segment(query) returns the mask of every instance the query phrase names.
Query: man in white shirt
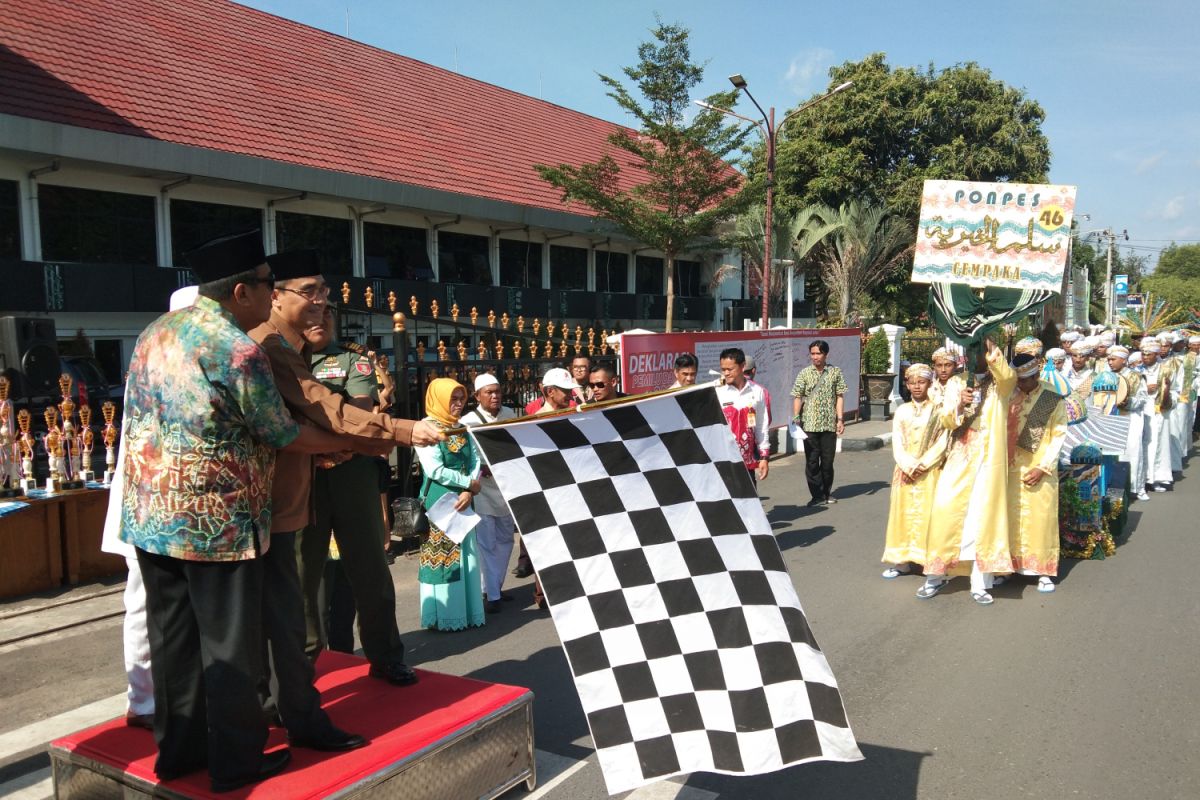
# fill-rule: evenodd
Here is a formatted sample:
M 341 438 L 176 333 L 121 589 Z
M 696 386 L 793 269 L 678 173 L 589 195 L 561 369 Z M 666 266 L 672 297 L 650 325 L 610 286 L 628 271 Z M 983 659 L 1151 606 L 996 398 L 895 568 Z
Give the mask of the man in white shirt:
M 481 570 L 485 600 L 485 612 L 494 614 L 501 610 L 501 601 L 512 598 L 501 591 L 514 545 L 515 522 L 490 470 L 484 466 L 479 479 L 481 490 L 474 500 L 474 508 L 481 518 L 476 528 L 476 542 L 481 559 Z M 516 413 L 501 404 L 502 388 L 496 376 L 490 373 L 478 375 L 474 383 L 476 408 L 459 419 L 467 428 L 516 418 Z
M 754 481 L 766 479 L 768 473 L 769 441 L 768 437 L 769 423 L 765 394 L 761 386 L 747 379 L 744 373 L 745 355 L 740 348 L 730 348 L 723 351 L 720 356 L 722 382 L 716 389 L 719 402 L 736 441 L 744 463 Z

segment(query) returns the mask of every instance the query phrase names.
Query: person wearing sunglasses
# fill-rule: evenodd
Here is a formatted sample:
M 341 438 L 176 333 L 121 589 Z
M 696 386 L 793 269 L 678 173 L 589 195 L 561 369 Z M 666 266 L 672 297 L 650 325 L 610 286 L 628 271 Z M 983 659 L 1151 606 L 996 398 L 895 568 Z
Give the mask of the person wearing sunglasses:
M 601 364 L 593 367 L 589 375 L 587 386 L 591 393 L 591 402 L 601 402 L 625 397 L 625 394 L 617 390 L 616 376 L 612 367 L 608 365 Z

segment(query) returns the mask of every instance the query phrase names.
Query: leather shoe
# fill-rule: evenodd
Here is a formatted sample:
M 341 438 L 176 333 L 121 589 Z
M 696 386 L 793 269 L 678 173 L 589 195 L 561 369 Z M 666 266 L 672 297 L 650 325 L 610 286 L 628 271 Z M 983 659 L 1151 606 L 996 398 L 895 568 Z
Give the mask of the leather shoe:
M 524 578 L 533 574 L 532 566 L 520 565 L 511 572 L 516 578 Z
M 501 613 L 501 605 L 499 600 L 495 600 L 493 601 L 486 601 L 485 606 L 485 613 L 490 614 Z
M 154 714 L 137 715 L 126 712 L 125 722 L 127 726 L 137 728 L 153 731 L 154 727 Z
M 343 752 L 364 747 L 368 742 L 363 736 L 346 732 L 333 727 L 328 733 L 318 737 L 290 738 L 290 745 L 325 752 Z
M 258 771 L 252 775 L 222 780 L 212 779 L 211 788 L 213 792 L 220 793 L 229 792 L 250 784 L 264 780 L 282 771 L 291 760 L 291 751 L 287 748 L 264 754 L 260 763 Z
M 385 680 L 394 685 L 402 686 L 414 684 L 418 681 L 418 677 L 412 668 L 401 662 L 392 662 L 387 664 L 371 665 L 369 672 L 369 676 Z

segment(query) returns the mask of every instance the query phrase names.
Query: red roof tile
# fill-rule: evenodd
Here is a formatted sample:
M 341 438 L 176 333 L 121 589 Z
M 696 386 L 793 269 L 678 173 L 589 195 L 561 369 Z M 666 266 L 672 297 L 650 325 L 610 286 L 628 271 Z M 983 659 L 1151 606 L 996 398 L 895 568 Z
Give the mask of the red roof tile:
M 532 165 L 594 161 L 609 152 L 621 163 L 624 182 L 636 182 L 641 173 L 605 141 L 615 124 L 224 0 L 166 0 L 151 2 L 114 2 L 110 0 L 4 0 L 0 5 L 0 109 L 2 113 L 281 161 L 535 207 L 591 215 L 582 204 L 562 205 L 559 192 L 536 175 Z

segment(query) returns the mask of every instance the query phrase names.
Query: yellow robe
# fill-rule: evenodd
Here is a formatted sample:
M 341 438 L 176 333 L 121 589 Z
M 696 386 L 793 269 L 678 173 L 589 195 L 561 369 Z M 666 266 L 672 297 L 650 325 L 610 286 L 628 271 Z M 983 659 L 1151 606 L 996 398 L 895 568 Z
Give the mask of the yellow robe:
M 975 563 L 981 572 L 1008 573 L 1012 568 L 1009 546 L 1006 485 L 1008 474 L 1006 443 L 1008 400 L 1017 384 L 1015 375 L 998 348 L 988 356 L 988 366 L 992 379 L 985 388 L 981 408 L 968 419 L 958 414 L 958 397 L 947 391 L 941 409 L 941 423 L 951 433 L 945 460 L 934 495 L 934 513 L 926 546 L 925 575 L 969 575 Z
M 1012 397 L 1010 423 L 1016 425 L 1009 433 L 1015 440 L 1010 460 L 1008 483 L 1008 507 L 1009 537 L 1014 571 L 1027 575 L 1057 576 L 1060 547 L 1058 512 L 1059 503 L 1058 459 L 1067 431 L 1066 408 L 1060 397 L 1048 414 L 1039 414 L 1039 419 L 1029 419 L 1043 396 L 1057 398 L 1056 394 L 1040 384 L 1031 394 L 1027 395 L 1017 390 Z M 1046 474 L 1033 488 L 1025 486 L 1022 481 L 1032 468 L 1039 468 Z M 1040 428 L 1040 438 L 1027 435 Z
M 933 496 L 949 433 L 941 423 L 938 406 L 929 398 L 924 403 L 908 402 L 897 409 L 893 419 L 892 449 L 896 464 L 892 479 L 889 515 L 883 562 L 892 564 L 925 563 L 925 549 L 933 506 Z M 907 476 L 919 466 L 926 468 L 926 472 L 914 480 Z

